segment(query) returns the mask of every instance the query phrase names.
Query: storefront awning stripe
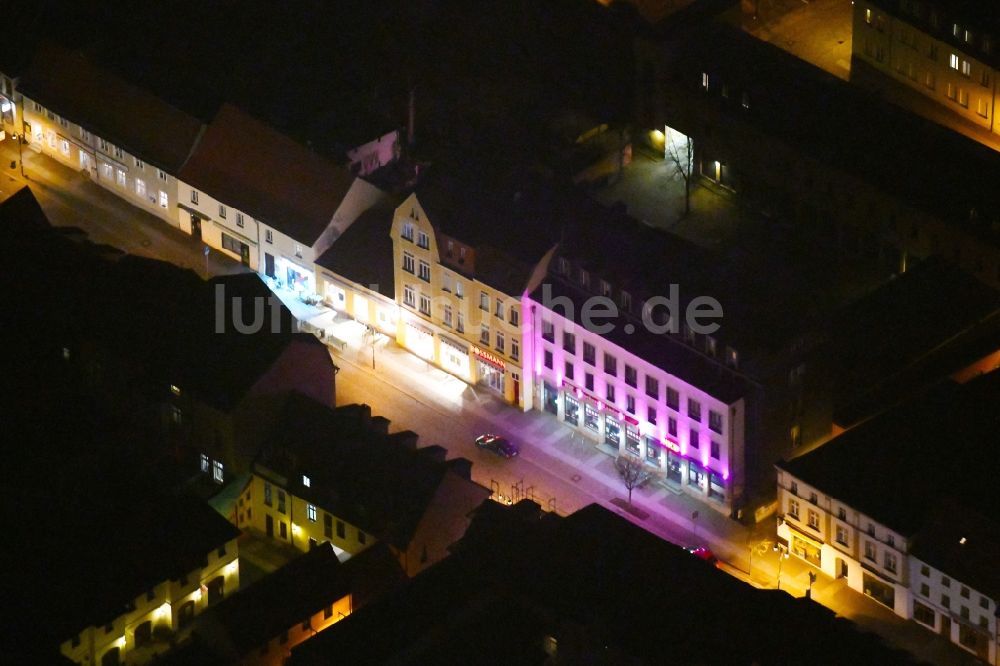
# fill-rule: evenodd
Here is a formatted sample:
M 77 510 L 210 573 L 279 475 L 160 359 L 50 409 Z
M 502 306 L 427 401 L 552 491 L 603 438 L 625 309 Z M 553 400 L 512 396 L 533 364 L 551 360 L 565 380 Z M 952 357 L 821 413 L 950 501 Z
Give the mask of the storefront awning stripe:
M 439 336 L 441 342 L 459 351 L 463 354 L 468 354 L 468 347 L 458 342 L 452 340 L 444 336 Z

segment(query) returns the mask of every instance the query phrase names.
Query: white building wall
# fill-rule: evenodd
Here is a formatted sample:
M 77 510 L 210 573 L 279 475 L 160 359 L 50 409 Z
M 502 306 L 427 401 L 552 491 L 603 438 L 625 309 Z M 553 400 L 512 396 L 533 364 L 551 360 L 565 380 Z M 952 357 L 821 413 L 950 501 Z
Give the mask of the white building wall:
M 349 168 L 352 172 L 362 176 L 368 175 L 376 170 L 397 160 L 400 153 L 400 133 L 398 129 L 392 131 L 347 152 Z

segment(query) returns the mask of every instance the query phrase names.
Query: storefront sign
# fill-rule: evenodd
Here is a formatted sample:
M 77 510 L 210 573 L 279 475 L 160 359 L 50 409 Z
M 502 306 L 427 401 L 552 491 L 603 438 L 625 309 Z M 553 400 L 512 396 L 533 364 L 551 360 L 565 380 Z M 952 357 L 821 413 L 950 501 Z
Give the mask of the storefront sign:
M 505 365 L 504 361 L 495 355 L 474 345 L 472 347 L 472 351 L 477 357 L 495 367 L 501 371 L 505 371 Z
M 680 454 L 681 450 L 680 445 L 675 442 L 666 439 L 662 439 L 661 443 L 664 447 L 675 453 Z

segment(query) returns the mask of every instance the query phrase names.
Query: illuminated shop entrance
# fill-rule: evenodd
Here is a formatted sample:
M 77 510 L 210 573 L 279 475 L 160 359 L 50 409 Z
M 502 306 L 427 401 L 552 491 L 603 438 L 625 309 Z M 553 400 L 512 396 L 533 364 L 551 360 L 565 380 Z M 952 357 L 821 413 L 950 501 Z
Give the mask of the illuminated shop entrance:
M 569 423 L 575 426 L 579 424 L 580 403 L 577 399 L 568 393 L 565 396 L 565 403 L 564 420 Z
M 543 387 L 543 406 L 544 410 L 552 414 L 558 414 L 558 392 L 555 388 L 547 382 L 544 382 Z
M 669 480 L 679 484 L 682 483 L 683 478 L 682 471 L 683 459 L 678 455 L 670 451 L 667 451 L 667 465 L 666 478 Z
M 621 426 L 619 422 L 610 416 L 605 416 L 605 444 L 617 450 L 620 448 L 621 436 Z
M 505 364 L 500 358 L 478 347 L 473 346 L 472 350 L 476 359 L 478 383 L 487 386 L 501 395 L 504 395 L 505 383 Z
M 799 536 L 793 534 L 792 545 L 791 549 L 793 553 L 810 563 L 818 567 L 821 567 L 821 550 L 819 545 L 798 537 Z
M 440 337 L 441 364 L 446 370 L 464 379 L 468 379 L 470 365 L 468 351 L 466 347 L 443 336 Z

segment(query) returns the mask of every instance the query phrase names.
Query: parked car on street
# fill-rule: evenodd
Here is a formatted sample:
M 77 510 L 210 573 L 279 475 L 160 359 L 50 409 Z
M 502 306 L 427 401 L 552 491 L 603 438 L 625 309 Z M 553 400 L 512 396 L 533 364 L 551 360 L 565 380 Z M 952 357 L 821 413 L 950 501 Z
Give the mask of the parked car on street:
M 713 565 L 718 566 L 719 560 L 709 548 L 702 546 L 696 547 L 692 546 L 685 549 L 695 556 Z
M 477 446 L 490 451 L 502 457 L 510 458 L 518 455 L 519 451 L 517 446 L 505 438 L 495 434 L 483 434 L 475 440 Z

